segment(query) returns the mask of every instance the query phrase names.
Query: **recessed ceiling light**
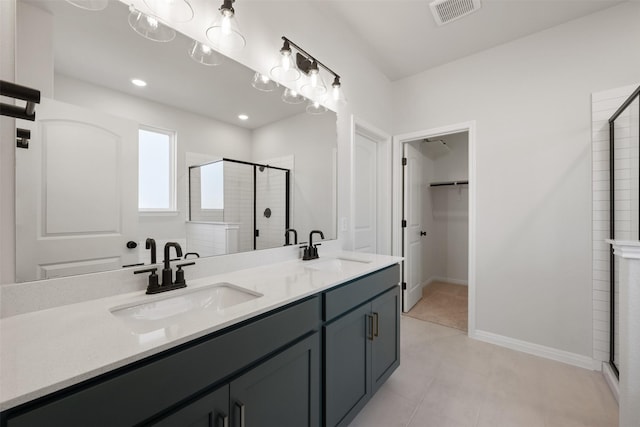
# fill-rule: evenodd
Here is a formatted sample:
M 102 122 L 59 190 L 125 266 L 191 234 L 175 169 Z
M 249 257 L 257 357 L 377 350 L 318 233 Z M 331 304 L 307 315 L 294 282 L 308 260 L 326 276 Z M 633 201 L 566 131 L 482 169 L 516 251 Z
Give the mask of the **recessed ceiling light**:
M 134 78 L 135 79 L 131 79 L 131 83 L 139 87 L 144 87 L 148 84 L 145 81 L 140 79 Z
M 249 116 L 245 114 L 239 114 L 238 117 L 238 119 L 243 120 L 243 121 L 248 120 Z

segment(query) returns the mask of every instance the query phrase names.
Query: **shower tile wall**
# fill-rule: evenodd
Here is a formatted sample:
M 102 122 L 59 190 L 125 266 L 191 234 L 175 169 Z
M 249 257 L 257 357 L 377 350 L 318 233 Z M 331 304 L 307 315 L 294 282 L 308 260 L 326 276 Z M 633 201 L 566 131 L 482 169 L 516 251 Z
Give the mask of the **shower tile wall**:
M 637 85 L 624 87 L 592 94 L 592 139 L 593 161 L 592 187 L 593 195 L 593 350 L 593 358 L 604 362 L 609 360 L 609 303 L 609 262 L 610 247 L 605 241 L 609 236 L 610 231 L 609 222 L 609 129 L 608 120 L 635 89 Z M 637 176 L 634 181 L 630 179 L 632 169 L 638 170 L 638 146 L 637 124 L 629 127 L 629 121 L 622 120 L 615 130 L 617 136 L 615 157 L 616 165 L 616 209 L 616 239 L 638 240 L 638 214 L 631 215 L 632 211 L 638 212 L 638 199 Z M 637 118 L 637 104 L 635 112 Z

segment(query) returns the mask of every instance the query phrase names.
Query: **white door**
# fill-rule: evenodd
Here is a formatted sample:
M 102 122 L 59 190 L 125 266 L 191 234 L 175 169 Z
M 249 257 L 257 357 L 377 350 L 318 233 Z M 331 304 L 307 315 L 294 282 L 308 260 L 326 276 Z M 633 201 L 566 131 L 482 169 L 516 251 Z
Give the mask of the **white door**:
M 404 219 L 407 225 L 403 229 L 404 233 L 403 238 L 404 243 L 403 254 L 405 258 L 404 265 L 404 280 L 406 284 L 406 288 L 403 293 L 403 309 L 406 313 L 419 301 L 422 295 L 422 245 L 421 232 L 422 208 L 421 193 L 423 184 L 422 175 L 422 155 L 416 145 L 417 143 L 404 143 L 404 156 L 407 160 L 404 169 Z
M 36 109 L 36 122 L 18 121 L 18 127 L 31 129 L 30 149 L 16 149 L 16 281 L 25 281 L 116 269 L 137 260 L 137 250 L 127 248 L 127 241 L 136 240 L 138 181 L 138 123 L 49 99 L 43 99 Z
M 377 144 L 366 136 L 356 133 L 355 136 L 354 171 L 355 177 L 355 189 L 354 193 L 355 203 L 354 240 L 354 250 L 360 252 L 377 253 L 377 166 L 378 162 L 377 157 Z

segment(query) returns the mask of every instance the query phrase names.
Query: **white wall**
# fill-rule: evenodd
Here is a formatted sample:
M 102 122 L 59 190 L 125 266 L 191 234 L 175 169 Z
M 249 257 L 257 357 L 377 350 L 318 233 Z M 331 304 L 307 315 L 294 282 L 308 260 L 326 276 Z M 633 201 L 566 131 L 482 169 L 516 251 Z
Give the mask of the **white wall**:
M 476 329 L 588 357 L 592 356 L 591 209 L 590 94 L 594 91 L 631 84 L 640 74 L 640 55 L 636 54 L 640 31 L 636 18 L 640 13 L 640 3 L 629 2 L 424 72 L 393 84 L 394 133 L 404 133 L 473 120 L 477 120 L 477 296 Z
M 333 185 L 327 185 L 334 180 L 335 170 L 327 165 L 334 165 L 334 159 L 336 118 L 335 114 L 313 115 L 303 113 L 257 129 L 253 133 L 253 160 L 258 162 L 274 157 L 293 156 L 294 168 L 292 175 L 292 191 L 291 198 L 293 215 L 291 219 L 290 226 L 298 231 L 299 241 L 307 241 L 310 231 L 316 229 L 323 231 L 326 238 L 334 238 L 336 225 L 332 222 L 336 214 L 335 209 Z
M 177 204 L 178 216 L 158 216 L 150 215 L 140 216 L 139 229 L 139 240 L 143 241 L 147 237 L 153 237 L 157 239 L 171 239 L 185 236 L 185 224 L 188 214 L 187 203 L 188 175 L 185 152 L 205 154 L 213 156 L 247 160 L 251 158 L 251 132 L 245 129 L 158 103 L 149 101 L 75 79 L 56 73 L 54 82 L 55 98 L 60 101 L 66 102 L 137 121 L 142 125 L 171 130 L 177 132 Z
M 14 207 L 15 187 L 15 119 L 0 115 L 0 284 L 13 282 L 15 274 L 15 211 Z M 0 61 L 0 79 L 11 82 L 15 80 L 15 34 L 16 6 L 14 1 L 0 1 Z M 0 102 L 13 103 L 13 101 L 0 96 Z

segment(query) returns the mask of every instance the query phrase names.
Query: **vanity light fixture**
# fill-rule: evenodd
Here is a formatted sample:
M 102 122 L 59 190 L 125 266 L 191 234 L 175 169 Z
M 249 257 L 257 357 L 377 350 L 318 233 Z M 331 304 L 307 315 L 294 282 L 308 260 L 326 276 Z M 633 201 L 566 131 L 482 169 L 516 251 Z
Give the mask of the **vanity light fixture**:
M 130 80 L 132 84 L 138 87 L 143 87 L 147 86 L 147 85 L 146 81 L 140 79 L 134 78 Z
M 138 10 L 132 5 L 129 8 L 130 11 L 128 21 L 132 29 L 142 36 L 150 40 L 160 42 L 167 42 L 171 41 L 175 38 L 176 34 L 175 30 L 167 26 L 156 17 L 145 14 Z
M 106 8 L 108 4 L 108 0 L 65 0 L 69 3 L 77 7 L 85 10 L 94 11 L 98 11 L 102 10 Z
M 144 0 L 144 2 L 151 11 L 158 17 L 167 22 L 178 23 L 184 23 L 193 19 L 194 15 L 193 9 L 187 0 Z
M 219 14 L 211 26 L 207 29 L 206 33 L 207 37 L 215 48 L 224 52 L 228 52 L 241 50 L 246 45 L 246 41 L 239 28 L 235 15 L 235 11 L 233 7 L 234 0 L 223 0 L 223 3 L 219 9 Z
M 240 114 L 238 115 L 238 119 L 241 119 L 239 120 L 245 121 L 249 119 L 249 116 L 245 114 Z
M 279 52 L 276 65 L 270 70 L 271 76 L 278 81 L 285 82 L 292 82 L 297 80 L 301 77 L 301 73 L 296 67 L 293 58 L 292 52 L 289 41 L 283 37 L 284 41 L 283 46 Z
M 279 86 L 278 83 L 272 80 L 267 76 L 257 71 L 254 75 L 252 82 L 252 86 L 258 90 L 266 92 L 270 92 L 274 90 Z
M 209 46 L 200 42 L 194 39 L 192 44 L 188 51 L 189 56 L 194 60 L 202 65 L 213 66 L 219 65 L 221 62 L 221 57 L 219 53 Z
M 303 74 L 307 76 L 308 80 L 300 87 L 300 91 L 301 95 L 311 100 L 307 111 L 313 114 L 320 114 L 322 109 L 316 106 L 325 101 L 336 106 L 341 106 L 346 104 L 346 100 L 343 94 L 339 75 L 311 55 L 299 46 L 284 36 L 282 35 L 283 45 L 279 53 L 280 62 L 271 69 L 271 74 L 277 81 L 286 82 L 294 81 Z M 325 97 L 328 91 L 323 79 L 321 72 L 321 68 L 330 74 L 333 78 L 332 88 L 330 97 Z M 298 97 L 300 94 L 296 93 L 292 96 L 291 90 L 285 92 L 282 96 L 284 102 L 294 103 L 292 101 L 299 103 Z M 296 49 L 295 64 L 293 60 L 293 53 L 292 48 Z

